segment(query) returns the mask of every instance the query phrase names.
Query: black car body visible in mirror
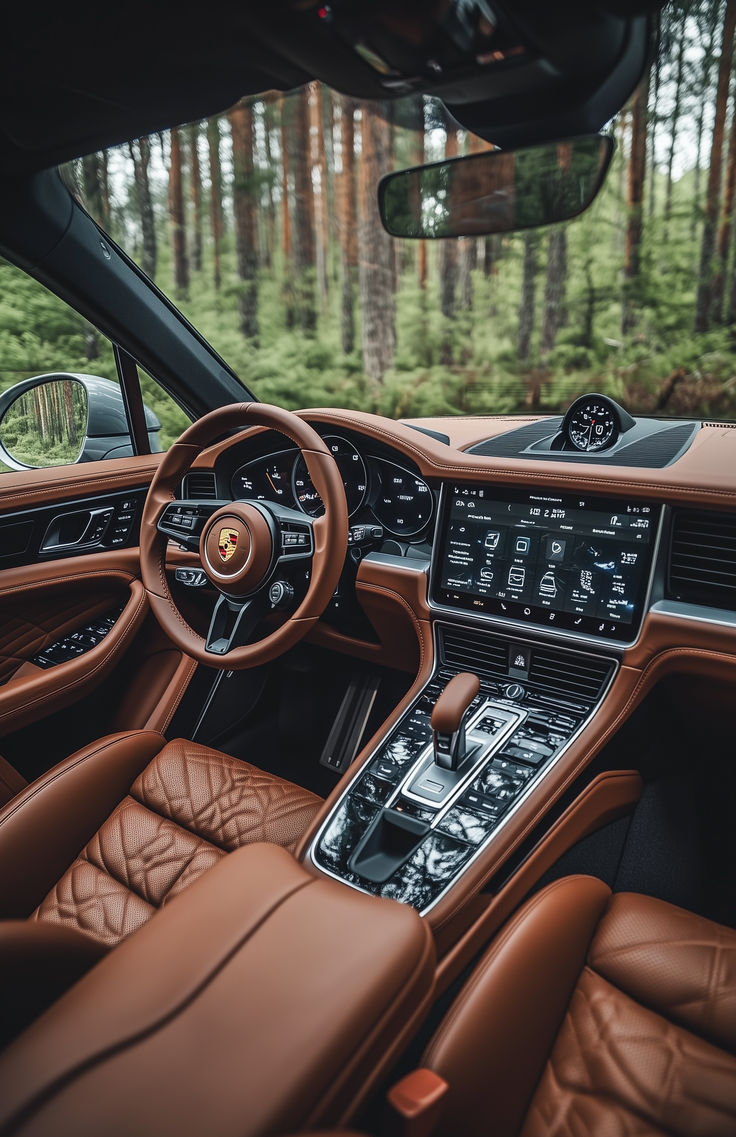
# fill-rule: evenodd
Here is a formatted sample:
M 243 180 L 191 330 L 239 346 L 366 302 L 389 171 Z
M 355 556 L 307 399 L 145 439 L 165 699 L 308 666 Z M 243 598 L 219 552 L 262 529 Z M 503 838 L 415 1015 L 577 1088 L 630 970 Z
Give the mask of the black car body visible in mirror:
M 41 375 L 20 381 L 0 395 L 0 461 L 13 470 L 20 471 L 27 469 L 129 456 L 133 453 L 124 403 L 119 385 L 105 378 L 86 374 L 61 372 Z M 158 436 L 161 424 L 150 408 L 145 408 L 147 430 L 152 453 L 162 451 Z
M 494 150 L 396 172 L 384 177 L 379 186 L 379 205 L 384 226 L 392 236 L 414 238 L 438 238 L 483 235 L 538 227 L 568 220 L 586 209 L 598 193 L 613 154 L 613 142 L 608 136 L 593 134 L 516 150 Z

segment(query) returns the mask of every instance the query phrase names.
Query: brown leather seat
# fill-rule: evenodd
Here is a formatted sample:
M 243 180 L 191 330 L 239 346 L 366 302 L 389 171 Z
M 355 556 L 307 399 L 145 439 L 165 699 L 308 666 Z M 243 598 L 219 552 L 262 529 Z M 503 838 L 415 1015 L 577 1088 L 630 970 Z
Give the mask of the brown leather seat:
M 690 1137 L 722 1137 L 736 1133 L 736 932 L 663 902 L 630 892 L 612 895 L 604 883 L 592 877 L 571 877 L 555 882 L 534 896 L 500 933 L 445 1018 L 425 1052 L 423 1064 L 449 1082 L 435 1133 L 455 1137 L 543 1137 L 675 1134 Z
M 99 953 L 119 943 L 231 851 L 251 842 L 268 841 L 292 850 L 321 805 L 321 799 L 295 785 L 210 748 L 182 740 L 167 743 L 158 732 L 136 731 L 105 737 L 68 758 L 26 788 L 0 811 L 0 992 L 6 1013 L 0 1035 L 11 1036 L 98 959 Z M 44 985 L 33 982 L 34 971 L 44 971 Z
M 292 849 L 320 806 L 321 799 L 295 785 L 220 752 L 182 739 L 167 743 L 159 733 L 142 731 L 106 737 L 72 756 L 32 784 L 0 811 L 0 916 L 25 917 L 78 929 L 108 946 L 114 946 L 149 919 L 151 915 L 231 851 L 254 841 L 267 841 Z

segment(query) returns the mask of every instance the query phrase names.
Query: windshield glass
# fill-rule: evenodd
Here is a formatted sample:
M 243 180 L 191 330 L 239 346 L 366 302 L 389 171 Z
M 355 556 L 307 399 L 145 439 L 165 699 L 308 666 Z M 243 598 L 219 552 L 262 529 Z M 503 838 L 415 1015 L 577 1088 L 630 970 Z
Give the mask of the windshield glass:
M 173 299 L 259 398 L 293 408 L 323 405 L 362 408 L 394 417 L 454 413 L 546 412 L 563 410 L 583 391 L 609 393 L 634 413 L 736 418 L 733 340 L 736 323 L 736 279 L 732 251 L 733 192 L 736 181 L 736 132 L 726 115 L 731 48 L 722 54 L 722 12 L 716 3 L 666 9 L 661 51 L 634 97 L 610 126 L 617 148 L 603 190 L 588 212 L 567 224 L 522 233 L 431 242 L 392 239 L 380 225 L 376 195 L 377 180 L 386 171 L 481 150 L 489 145 L 456 126 L 439 104 L 419 97 L 393 105 L 356 102 L 315 83 L 286 96 L 274 92 L 245 100 L 225 114 L 81 160 L 74 169 L 81 196 L 91 213 Z

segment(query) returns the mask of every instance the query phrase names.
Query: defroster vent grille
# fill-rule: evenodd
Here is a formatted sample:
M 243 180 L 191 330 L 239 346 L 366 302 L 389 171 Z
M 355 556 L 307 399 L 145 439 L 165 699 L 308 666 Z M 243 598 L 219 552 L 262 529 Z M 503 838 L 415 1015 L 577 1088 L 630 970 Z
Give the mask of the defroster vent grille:
M 706 605 L 736 610 L 736 515 L 678 510 L 674 518 L 670 559 L 669 580 L 670 591 L 676 598 Z

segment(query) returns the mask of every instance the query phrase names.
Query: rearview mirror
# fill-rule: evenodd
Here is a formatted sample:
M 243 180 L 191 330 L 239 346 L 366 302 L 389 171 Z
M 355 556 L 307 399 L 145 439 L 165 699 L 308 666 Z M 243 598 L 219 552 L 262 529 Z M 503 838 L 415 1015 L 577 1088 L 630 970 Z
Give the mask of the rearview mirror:
M 515 150 L 494 150 L 397 172 L 384 176 L 379 185 L 379 206 L 384 226 L 393 237 L 436 238 L 483 235 L 543 226 L 570 219 L 586 209 L 598 193 L 613 154 L 613 140 L 606 136 L 596 134 Z

